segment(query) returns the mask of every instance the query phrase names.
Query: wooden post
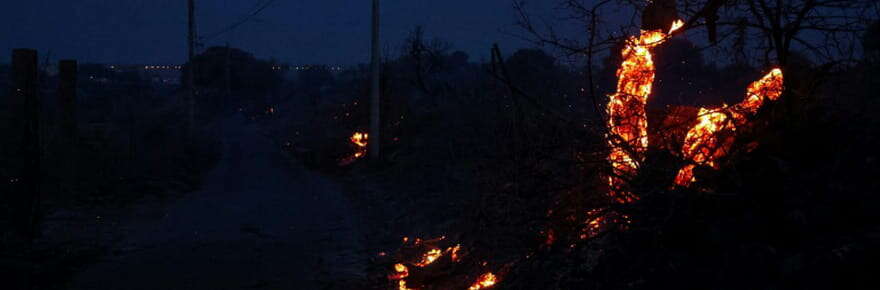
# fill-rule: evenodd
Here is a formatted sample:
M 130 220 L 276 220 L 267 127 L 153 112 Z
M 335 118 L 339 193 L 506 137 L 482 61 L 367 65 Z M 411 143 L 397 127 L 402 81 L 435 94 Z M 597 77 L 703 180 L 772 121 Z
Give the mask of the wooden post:
M 77 90 L 77 79 L 78 65 L 76 60 L 61 60 L 59 63 L 59 98 L 58 103 L 60 115 L 60 123 L 61 135 L 68 146 L 74 146 L 78 138 L 78 126 L 76 114 Z
M 61 172 L 61 177 L 63 181 L 59 186 L 72 188 L 76 180 L 76 165 L 75 161 L 76 151 L 78 147 L 78 121 L 76 115 L 77 89 L 77 79 L 78 65 L 76 60 L 61 60 L 59 63 L 59 76 L 58 99 L 59 125 L 58 127 L 60 140 L 58 148 L 59 152 L 58 164 Z
M 12 102 L 13 136 L 19 134 L 16 163 L 13 167 L 13 187 L 9 197 L 12 202 L 12 219 L 17 230 L 28 241 L 32 241 L 37 234 L 37 211 L 39 207 L 40 196 L 41 168 L 40 117 L 40 105 L 37 82 L 38 76 L 37 51 L 29 49 L 14 49 L 11 74 L 13 91 Z

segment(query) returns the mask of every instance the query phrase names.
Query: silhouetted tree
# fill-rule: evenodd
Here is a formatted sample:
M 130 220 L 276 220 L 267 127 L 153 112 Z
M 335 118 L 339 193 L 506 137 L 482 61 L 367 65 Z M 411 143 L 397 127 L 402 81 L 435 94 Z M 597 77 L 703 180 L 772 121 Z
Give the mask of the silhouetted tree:
M 566 85 L 568 78 L 566 74 L 558 64 L 556 58 L 539 49 L 522 49 L 513 53 L 507 60 L 506 65 L 513 81 L 523 90 L 537 98 L 546 105 L 552 106 L 559 110 L 565 105 L 565 97 L 568 92 L 565 91 Z
M 866 59 L 870 62 L 875 62 L 880 61 L 880 21 L 875 21 L 866 31 L 862 37 L 862 41 L 864 52 Z

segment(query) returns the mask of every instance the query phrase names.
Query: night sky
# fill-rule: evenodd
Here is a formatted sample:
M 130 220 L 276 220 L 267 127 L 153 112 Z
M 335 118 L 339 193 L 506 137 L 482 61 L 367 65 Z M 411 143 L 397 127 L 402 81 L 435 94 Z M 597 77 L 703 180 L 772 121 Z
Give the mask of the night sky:
M 42 58 L 49 51 L 52 59 L 71 58 L 86 62 L 129 64 L 174 64 L 184 62 L 186 46 L 186 0 L 29 0 L 25 1 L 4 1 L 0 16 L 0 50 L 8 52 L 14 48 L 26 47 L 39 49 Z M 294 64 L 316 63 L 327 64 L 345 64 L 366 63 L 369 58 L 370 0 L 277 0 L 253 20 L 228 33 L 206 40 L 205 46 L 230 44 L 254 53 L 258 58 L 273 58 Z M 423 25 L 429 37 L 438 37 L 451 43 L 454 49 L 467 51 L 475 61 L 485 58 L 492 43 L 499 42 L 506 51 L 532 45 L 507 34 L 521 31 L 514 25 L 516 19 L 511 0 L 382 0 L 382 42 L 385 47 L 396 50 L 408 32 L 416 25 Z M 265 0 L 197 0 L 199 36 L 211 35 L 242 19 Z M 556 1 L 536 0 L 526 3 L 535 15 L 551 15 Z

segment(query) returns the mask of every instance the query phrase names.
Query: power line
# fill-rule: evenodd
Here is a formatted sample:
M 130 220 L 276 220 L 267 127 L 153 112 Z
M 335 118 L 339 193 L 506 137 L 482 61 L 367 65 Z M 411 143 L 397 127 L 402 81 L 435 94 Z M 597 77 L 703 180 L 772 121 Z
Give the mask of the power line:
M 205 37 L 199 39 L 200 42 L 206 42 L 214 39 L 237 28 L 242 25 L 252 20 L 257 16 L 263 11 L 276 2 L 276 0 L 267 0 L 261 4 L 259 1 L 255 6 L 255 10 L 240 20 L 215 33 L 209 35 Z

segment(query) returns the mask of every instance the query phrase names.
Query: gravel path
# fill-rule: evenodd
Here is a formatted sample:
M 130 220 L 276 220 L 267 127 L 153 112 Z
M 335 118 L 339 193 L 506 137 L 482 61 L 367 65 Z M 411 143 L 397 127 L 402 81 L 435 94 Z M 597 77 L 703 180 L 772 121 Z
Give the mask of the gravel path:
M 207 175 L 203 188 L 162 209 L 138 210 L 152 214 L 139 214 L 119 224 L 125 238 L 113 254 L 80 272 L 75 278 L 71 289 L 314 289 L 337 288 L 327 282 L 350 280 L 363 273 L 361 239 L 358 221 L 342 191 L 342 187 L 331 180 L 286 161 L 269 139 L 257 133 L 256 125 L 246 124 L 243 117 L 234 117 L 224 122 L 224 156 L 216 168 Z

